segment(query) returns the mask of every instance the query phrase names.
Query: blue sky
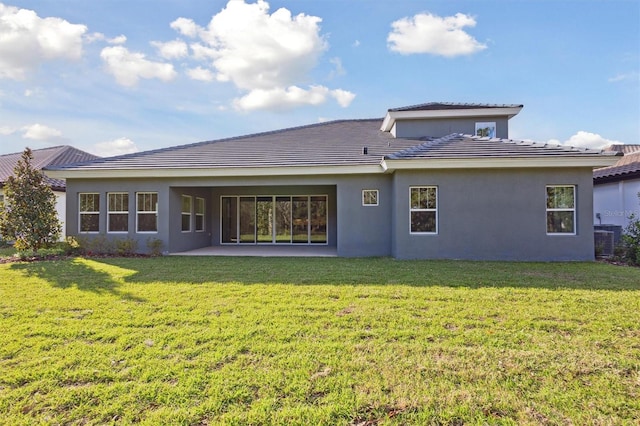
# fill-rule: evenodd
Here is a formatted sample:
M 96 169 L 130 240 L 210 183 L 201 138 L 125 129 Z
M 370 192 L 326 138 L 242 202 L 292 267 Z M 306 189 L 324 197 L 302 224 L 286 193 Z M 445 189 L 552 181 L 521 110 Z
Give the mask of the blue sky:
M 106 156 L 266 131 L 336 119 L 383 117 L 387 109 L 427 102 L 524 103 L 524 110 L 510 122 L 511 138 L 597 147 L 611 143 L 640 143 L 640 3 L 636 0 L 548 0 L 439 1 L 307 0 L 272 1 L 92 0 L 24 1 L 0 2 L 0 154 L 65 144 Z

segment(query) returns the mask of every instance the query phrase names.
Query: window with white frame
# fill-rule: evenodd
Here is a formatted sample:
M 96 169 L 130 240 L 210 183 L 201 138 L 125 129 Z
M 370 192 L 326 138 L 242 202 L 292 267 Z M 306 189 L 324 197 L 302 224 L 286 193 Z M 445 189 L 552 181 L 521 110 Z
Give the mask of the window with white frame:
M 136 229 L 138 233 L 157 232 L 158 226 L 157 224 L 158 220 L 158 194 L 154 192 L 140 192 L 136 194 L 136 223 L 137 221 Z
M 187 195 L 182 195 L 181 200 L 181 228 L 182 232 L 191 232 L 191 217 L 192 201 L 192 197 Z
M 575 205 L 575 185 L 550 185 L 546 187 L 546 218 L 547 234 L 576 234 Z
M 496 122 L 475 122 L 475 132 L 476 136 L 482 137 L 495 138 L 496 136 Z
M 100 201 L 100 194 L 96 193 L 79 193 L 79 232 L 84 233 L 95 233 L 99 232 Z
M 378 206 L 379 200 L 378 195 L 379 197 L 379 191 L 377 190 L 365 189 L 366 190 L 362 190 L 362 205 L 365 206 Z
M 129 193 L 107 193 L 107 199 L 108 209 L 107 216 L 108 216 L 107 223 L 107 231 L 111 233 L 124 233 L 128 232 L 129 210 Z
M 410 187 L 410 232 L 414 233 L 437 234 L 437 187 L 433 186 L 418 186 L 414 187 Z
M 205 229 L 205 199 L 203 198 L 196 197 L 195 202 L 195 232 L 203 232 Z

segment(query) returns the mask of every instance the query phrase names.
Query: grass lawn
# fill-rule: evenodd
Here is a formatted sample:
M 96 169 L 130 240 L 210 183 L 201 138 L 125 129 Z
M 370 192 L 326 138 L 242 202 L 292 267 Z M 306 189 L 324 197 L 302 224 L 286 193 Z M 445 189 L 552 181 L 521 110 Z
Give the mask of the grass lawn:
M 640 269 L 596 263 L 509 263 L 429 261 L 398 261 L 390 259 L 165 257 L 161 258 L 95 258 L 0 265 L 0 424 L 235 424 L 383 425 L 392 424 L 636 424 L 640 418 Z

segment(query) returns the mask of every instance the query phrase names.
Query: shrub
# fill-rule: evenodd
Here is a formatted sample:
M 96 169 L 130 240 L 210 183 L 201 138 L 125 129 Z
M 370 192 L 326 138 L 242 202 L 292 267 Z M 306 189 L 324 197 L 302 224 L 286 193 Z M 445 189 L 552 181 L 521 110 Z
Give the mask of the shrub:
M 124 239 L 120 239 L 116 240 L 115 244 L 116 248 L 116 253 L 121 256 L 130 256 L 137 253 L 138 241 L 132 238 L 126 238 Z
M 623 235 L 624 251 L 624 257 L 627 263 L 634 265 L 640 265 L 640 220 L 634 213 L 629 217 L 630 221 L 625 230 Z
M 149 238 L 147 241 L 147 246 L 151 255 L 154 256 L 161 256 L 162 254 L 162 248 L 163 244 L 162 240 L 161 240 L 157 238 Z
M 629 222 L 627 226 L 624 230 L 623 237 L 624 261 L 632 265 L 640 265 L 640 218 L 635 214 L 631 214 L 629 217 Z M 637 194 L 640 201 L 640 193 Z

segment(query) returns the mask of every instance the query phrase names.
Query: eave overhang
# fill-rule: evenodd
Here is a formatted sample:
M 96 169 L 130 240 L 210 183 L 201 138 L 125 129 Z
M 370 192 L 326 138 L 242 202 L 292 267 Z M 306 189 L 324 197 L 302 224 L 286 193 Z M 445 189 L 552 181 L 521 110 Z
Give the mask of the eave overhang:
M 574 156 L 546 157 L 498 158 L 443 158 L 397 159 L 382 158 L 379 164 L 333 165 L 321 166 L 239 167 L 215 168 L 146 168 L 124 169 L 80 169 L 46 170 L 46 174 L 51 178 L 67 179 L 174 178 L 256 177 L 295 176 L 346 175 L 392 173 L 397 170 L 460 169 L 488 169 L 578 167 L 598 168 L 615 164 L 616 156 Z
M 392 129 L 396 121 L 416 119 L 456 118 L 467 117 L 488 117 L 507 116 L 509 119 L 516 115 L 522 110 L 523 106 L 516 106 L 512 107 L 491 107 L 487 108 L 459 109 L 428 110 L 404 111 L 388 111 L 384 119 L 380 129 L 381 131 L 388 132 Z
M 554 157 L 490 158 L 435 158 L 413 159 L 391 159 L 383 158 L 381 165 L 382 169 L 387 173 L 391 173 L 396 170 L 427 169 L 499 169 L 522 168 L 551 168 L 562 167 L 596 168 L 614 164 L 618 160 L 614 157 L 605 156 L 591 157 Z
M 306 166 L 253 167 L 202 168 L 146 168 L 124 169 L 80 169 L 46 170 L 48 176 L 61 179 L 98 179 L 121 178 L 194 178 L 217 177 L 300 176 L 368 174 L 378 173 L 382 171 L 379 164 L 357 165 Z

